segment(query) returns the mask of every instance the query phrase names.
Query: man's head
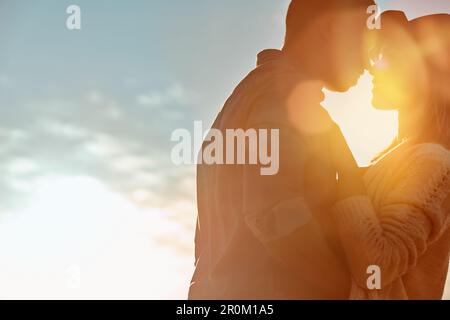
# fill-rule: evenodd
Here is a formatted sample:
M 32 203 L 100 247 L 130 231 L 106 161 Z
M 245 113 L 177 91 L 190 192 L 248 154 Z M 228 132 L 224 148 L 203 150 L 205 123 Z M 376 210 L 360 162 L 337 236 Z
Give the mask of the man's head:
M 285 43 L 283 50 L 299 61 L 305 71 L 318 78 L 324 82 L 327 88 L 336 91 L 345 91 L 355 84 L 368 64 L 369 59 L 366 42 L 368 32 L 367 22 L 370 16 L 367 9 L 374 4 L 373 0 L 292 0 L 287 14 Z

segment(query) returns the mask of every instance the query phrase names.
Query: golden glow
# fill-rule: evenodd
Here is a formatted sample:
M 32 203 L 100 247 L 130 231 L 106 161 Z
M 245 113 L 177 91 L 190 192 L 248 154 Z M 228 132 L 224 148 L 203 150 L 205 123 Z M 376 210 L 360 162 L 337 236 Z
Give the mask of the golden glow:
M 378 108 L 385 109 L 413 108 L 424 103 L 431 84 L 428 76 L 426 63 L 422 53 L 422 48 L 408 31 L 402 26 L 392 22 L 389 27 L 389 35 L 384 35 L 383 41 L 380 41 L 375 52 L 379 54 L 378 58 L 370 69 L 370 73 L 374 76 L 373 89 L 374 94 L 373 105 Z
M 387 111 L 377 110 L 372 107 L 372 77 L 366 72 L 360 79 L 357 85 L 345 93 L 335 93 L 327 91 L 325 100 L 323 105 L 341 128 L 357 161 L 360 166 L 366 166 L 370 164 L 371 159 L 390 144 L 396 135 L 398 127 L 396 111 Z

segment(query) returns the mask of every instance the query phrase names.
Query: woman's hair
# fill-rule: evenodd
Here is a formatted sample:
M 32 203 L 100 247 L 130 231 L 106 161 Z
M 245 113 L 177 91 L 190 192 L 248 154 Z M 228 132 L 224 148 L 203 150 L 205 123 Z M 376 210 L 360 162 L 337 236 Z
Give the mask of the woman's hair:
M 433 140 L 430 142 L 437 142 L 450 149 L 450 75 L 448 71 L 446 72 L 441 70 L 439 71 L 433 70 L 430 74 L 428 78 L 430 82 L 429 97 L 427 106 L 423 116 L 424 120 L 422 127 L 422 131 L 419 137 L 420 140 Z
M 450 149 L 450 15 L 446 14 L 439 14 L 416 19 L 411 22 L 411 29 L 421 51 L 427 69 L 428 91 L 427 103 L 423 115 L 423 121 L 418 139 L 422 141 L 439 143 Z
M 379 159 L 393 148 L 406 139 L 412 139 L 416 143 L 438 143 L 450 150 L 450 15 L 446 14 L 439 14 L 418 18 L 408 23 L 408 30 L 415 40 L 420 51 L 426 68 L 427 82 L 427 93 L 426 102 L 417 127 L 412 128 L 408 127 L 409 130 L 414 130 L 414 132 L 403 132 L 401 136 L 397 137 L 388 148 L 375 157 L 374 161 Z M 403 121 L 401 117 L 399 122 Z

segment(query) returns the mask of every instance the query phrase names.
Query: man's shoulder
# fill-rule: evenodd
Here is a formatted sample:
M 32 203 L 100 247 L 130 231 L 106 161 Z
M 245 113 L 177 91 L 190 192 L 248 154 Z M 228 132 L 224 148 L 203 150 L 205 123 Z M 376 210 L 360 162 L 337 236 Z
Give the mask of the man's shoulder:
M 250 123 L 252 117 L 255 121 L 263 120 L 264 121 L 271 119 L 274 121 L 283 121 L 283 112 L 282 107 L 290 91 L 288 86 L 293 86 L 294 82 L 298 83 L 298 75 L 289 74 L 289 71 L 278 65 L 277 62 L 272 62 L 257 67 L 248 73 L 239 83 L 235 88 L 227 100 L 222 110 L 223 119 L 226 123 L 231 122 L 239 121 L 245 118 L 243 126 Z
M 300 71 L 287 66 L 281 62 L 273 61 L 257 67 L 246 76 L 238 85 L 228 100 L 224 109 L 228 119 L 245 119 L 243 125 L 249 128 L 262 125 L 287 126 L 300 130 L 307 134 L 313 134 L 322 132 L 334 124 L 328 113 L 321 105 L 324 97 L 322 84 L 318 81 L 310 80 Z

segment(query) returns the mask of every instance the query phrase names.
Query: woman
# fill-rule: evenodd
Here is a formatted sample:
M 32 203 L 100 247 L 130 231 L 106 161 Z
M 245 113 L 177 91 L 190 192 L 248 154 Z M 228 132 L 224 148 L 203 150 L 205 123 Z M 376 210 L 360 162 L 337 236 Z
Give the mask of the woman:
M 374 106 L 384 109 L 399 109 L 399 129 L 398 136 L 393 146 L 372 165 L 362 177 L 343 139 L 336 140 L 336 158 L 339 174 L 340 201 L 335 206 L 335 218 L 353 280 L 350 299 L 442 299 L 449 262 L 450 244 L 449 216 L 450 211 L 450 136 L 450 15 L 436 15 L 424 17 L 408 22 L 403 13 L 390 11 L 382 15 L 383 30 L 381 34 L 382 41 L 376 53 L 377 58 L 371 70 L 374 80 Z M 381 278 L 381 289 L 368 289 L 369 266 L 379 267 Z M 342 148 L 348 151 L 342 157 Z

